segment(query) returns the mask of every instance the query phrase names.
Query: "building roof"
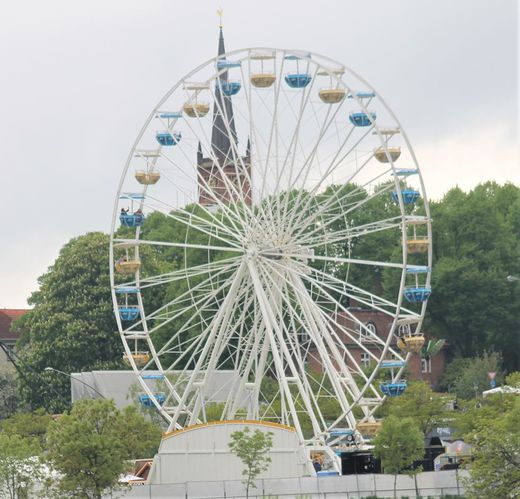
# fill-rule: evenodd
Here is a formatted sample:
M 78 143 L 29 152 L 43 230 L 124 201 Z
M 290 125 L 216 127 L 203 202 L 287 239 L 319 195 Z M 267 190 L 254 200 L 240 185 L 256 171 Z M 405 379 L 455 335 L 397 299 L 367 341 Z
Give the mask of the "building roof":
M 11 323 L 29 311 L 29 309 L 0 309 L 0 339 L 5 339 L 14 340 L 19 338 L 19 334 L 11 331 Z

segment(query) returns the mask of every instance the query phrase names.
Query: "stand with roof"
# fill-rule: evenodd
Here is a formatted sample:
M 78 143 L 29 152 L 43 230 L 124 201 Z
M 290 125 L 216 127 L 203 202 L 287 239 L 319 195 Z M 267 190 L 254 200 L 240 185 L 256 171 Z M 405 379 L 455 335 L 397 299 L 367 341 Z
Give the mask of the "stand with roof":
M 409 355 L 422 347 L 421 325 L 430 291 L 431 231 L 428 204 L 417 160 L 401 125 L 375 89 L 343 64 L 309 52 L 266 48 L 249 48 L 226 53 L 221 30 L 218 55 L 181 79 L 160 101 L 136 138 L 123 172 L 114 208 L 110 253 L 113 304 L 124 349 L 124 360 L 133 368 L 141 384 L 143 404 L 157 408 L 173 432 L 215 420 L 228 421 L 252 420 L 291 427 L 308 456 L 321 451 L 330 467 L 338 467 L 337 454 L 368 442 L 380 425 L 373 415 L 385 397 L 399 396 L 407 387 L 401 376 Z M 351 305 L 385 314 L 392 329 L 384 339 L 352 313 Z M 396 242 L 392 259 L 380 261 L 362 253 L 364 248 L 377 246 L 381 233 Z M 383 297 L 379 283 L 383 274 L 393 282 Z M 210 383 L 218 373 L 224 381 L 217 387 Z M 379 206 L 387 206 L 387 216 L 377 216 Z M 154 263 L 157 255 L 167 264 Z M 161 224 L 169 230 L 154 230 Z

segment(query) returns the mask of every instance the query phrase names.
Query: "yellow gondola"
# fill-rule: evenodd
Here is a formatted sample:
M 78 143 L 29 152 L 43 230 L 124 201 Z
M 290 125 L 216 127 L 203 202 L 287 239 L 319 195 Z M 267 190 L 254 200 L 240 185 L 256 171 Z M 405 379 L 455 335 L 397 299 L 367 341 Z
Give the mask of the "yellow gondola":
M 323 89 L 319 91 L 319 96 L 321 100 L 325 103 L 332 104 L 341 102 L 345 97 L 345 90 L 340 88 L 330 88 L 328 89 Z
M 128 365 L 131 365 L 131 359 L 133 359 L 135 364 L 137 367 L 141 367 L 145 365 L 150 360 L 150 356 L 149 352 L 139 351 L 138 352 L 134 352 L 130 355 L 124 354 L 123 357 L 123 362 Z
M 135 177 L 137 181 L 141 184 L 146 185 L 151 185 L 155 184 L 159 181 L 161 174 L 157 171 L 151 171 L 147 172 L 142 170 L 135 171 Z
M 407 249 L 408 253 L 412 254 L 423 253 L 427 252 L 429 247 L 429 240 L 427 236 L 415 236 L 407 241 Z
M 273 85 L 276 79 L 275 74 L 271 73 L 254 73 L 256 74 L 251 74 L 250 78 L 252 85 L 258 88 L 267 88 Z
M 419 353 L 421 350 L 425 342 L 425 338 L 422 334 L 418 334 L 420 335 L 406 336 L 398 339 L 397 346 L 403 351 L 409 353 Z
M 389 161 L 386 151 L 384 147 L 379 147 L 374 150 L 374 155 L 379 162 L 384 163 L 388 163 Z M 387 147 L 388 153 L 392 161 L 396 161 L 400 157 L 401 153 L 401 147 Z
M 379 421 L 374 421 L 372 422 L 363 422 L 357 423 L 356 427 L 359 432 L 364 436 L 375 436 L 383 424 Z
M 209 112 L 210 106 L 208 103 L 186 102 L 183 106 L 183 112 L 190 117 L 203 117 Z
M 116 272 L 126 274 L 136 273 L 139 269 L 141 264 L 139 260 L 118 260 L 115 264 L 115 268 Z

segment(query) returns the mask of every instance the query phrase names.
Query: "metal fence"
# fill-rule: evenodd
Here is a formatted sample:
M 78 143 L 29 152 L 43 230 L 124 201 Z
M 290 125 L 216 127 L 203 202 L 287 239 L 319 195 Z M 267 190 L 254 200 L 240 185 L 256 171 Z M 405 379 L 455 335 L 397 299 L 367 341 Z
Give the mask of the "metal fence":
M 463 473 L 451 471 L 440 472 L 428 472 L 417 474 L 417 484 L 413 478 L 403 475 L 397 475 L 396 493 L 394 497 L 394 477 L 390 475 L 355 475 L 336 477 L 311 477 L 257 480 L 256 485 L 248 491 L 250 499 L 361 499 L 384 499 L 388 498 L 409 499 L 440 499 L 464 498 Z M 176 499 L 241 499 L 247 497 L 243 484 L 239 481 L 220 481 L 218 482 L 193 482 L 173 484 L 134 486 L 132 490 L 125 494 L 124 498 L 141 499 L 163 498 Z

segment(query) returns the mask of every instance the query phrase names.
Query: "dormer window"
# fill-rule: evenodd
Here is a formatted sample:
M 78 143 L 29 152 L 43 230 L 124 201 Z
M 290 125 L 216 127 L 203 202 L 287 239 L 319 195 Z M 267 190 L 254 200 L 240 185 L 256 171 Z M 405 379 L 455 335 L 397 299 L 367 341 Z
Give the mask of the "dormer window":
M 370 321 L 362 325 L 358 323 L 358 330 L 360 334 L 360 339 L 363 341 L 373 341 L 375 336 L 377 336 L 377 330 L 376 325 L 372 322 Z

